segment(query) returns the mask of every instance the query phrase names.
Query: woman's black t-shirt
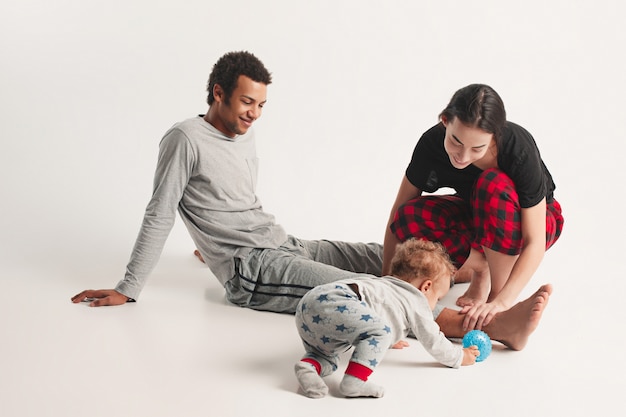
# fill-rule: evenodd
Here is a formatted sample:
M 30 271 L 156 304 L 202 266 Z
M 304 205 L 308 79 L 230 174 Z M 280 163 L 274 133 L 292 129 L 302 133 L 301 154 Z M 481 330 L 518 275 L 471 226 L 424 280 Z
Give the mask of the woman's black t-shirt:
M 541 158 L 539 150 L 534 139 L 530 133 L 522 127 L 511 122 L 507 122 L 503 130 L 497 156 L 498 168 L 508 175 L 514 182 L 519 198 L 521 208 L 528 208 L 537 205 L 545 196 L 547 203 L 552 202 L 555 185 L 551 175 Z M 475 181 L 482 171 L 478 166 L 470 165 L 463 169 L 457 169 L 452 165 L 444 148 L 445 128 L 443 124 L 439 123 L 424 133 L 415 147 L 411 161 L 406 170 L 407 179 L 416 187 L 425 192 L 432 193 L 443 187 L 448 187 L 454 189 L 459 197 L 469 202 Z

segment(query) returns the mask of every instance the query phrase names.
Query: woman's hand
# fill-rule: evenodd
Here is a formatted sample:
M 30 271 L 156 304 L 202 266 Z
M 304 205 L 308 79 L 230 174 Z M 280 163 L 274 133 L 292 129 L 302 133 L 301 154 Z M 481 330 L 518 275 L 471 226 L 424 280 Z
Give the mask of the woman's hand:
M 464 331 L 468 331 L 474 329 L 481 330 L 483 326 L 488 325 L 497 313 L 508 309 L 507 306 L 497 300 L 493 300 L 492 302 L 484 303 L 477 303 L 473 305 L 467 306 L 461 309 L 461 313 L 465 315 L 463 326 Z

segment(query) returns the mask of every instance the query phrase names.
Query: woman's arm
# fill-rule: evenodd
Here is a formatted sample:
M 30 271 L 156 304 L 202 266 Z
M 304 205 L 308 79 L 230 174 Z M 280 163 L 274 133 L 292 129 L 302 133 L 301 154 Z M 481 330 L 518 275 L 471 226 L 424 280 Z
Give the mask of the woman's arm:
M 464 321 L 464 328 L 468 330 L 476 328 L 480 329 L 488 324 L 497 313 L 506 310 L 512 306 L 539 266 L 545 253 L 546 241 L 546 199 L 544 198 L 541 202 L 532 207 L 521 210 L 521 228 L 523 244 L 520 254 L 514 262 L 510 272 L 503 283 L 501 289 L 494 288 L 494 278 L 492 270 L 492 291 L 498 292 L 496 296 L 487 303 L 477 304 L 463 308 L 461 312 L 466 314 Z M 502 254 L 497 253 L 491 254 L 489 249 L 485 249 L 485 254 L 490 265 L 490 269 L 494 268 L 494 263 L 498 262 L 496 258 L 502 259 Z
M 394 254 L 396 246 L 400 243 L 394 234 L 390 230 L 390 226 L 397 210 L 400 206 L 410 200 L 420 196 L 423 192 L 412 184 L 404 175 L 398 191 L 396 199 L 392 207 L 385 231 L 383 245 L 383 262 L 382 275 L 390 275 L 391 261 Z
M 512 306 L 523 289 L 528 283 L 539 266 L 544 256 L 546 248 L 546 198 L 533 207 L 521 209 L 521 224 L 523 244 L 520 254 L 512 269 L 509 277 L 502 289 L 493 301 L 497 301 L 503 304 L 507 308 Z

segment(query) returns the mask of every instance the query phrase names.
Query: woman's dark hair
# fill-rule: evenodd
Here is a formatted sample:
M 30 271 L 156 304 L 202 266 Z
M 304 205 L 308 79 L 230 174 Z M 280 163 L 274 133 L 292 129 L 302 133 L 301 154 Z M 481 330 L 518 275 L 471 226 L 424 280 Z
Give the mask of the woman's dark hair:
M 213 89 L 216 84 L 220 85 L 226 96 L 226 103 L 228 103 L 233 92 L 237 86 L 237 81 L 240 75 L 246 76 L 256 82 L 260 82 L 267 85 L 271 83 L 271 75 L 260 60 L 251 53 L 246 51 L 230 52 L 222 56 L 214 65 L 207 84 L 207 90 L 208 94 L 207 101 L 210 106 L 215 100 L 213 93 Z
M 498 142 L 500 138 L 501 133 L 506 121 L 506 114 L 504 104 L 502 100 L 496 91 L 488 85 L 480 84 L 472 84 L 460 89 L 454 94 L 446 108 L 440 113 L 439 118 L 445 117 L 449 122 L 456 118 L 466 126 L 475 127 L 494 135 L 494 139 Z

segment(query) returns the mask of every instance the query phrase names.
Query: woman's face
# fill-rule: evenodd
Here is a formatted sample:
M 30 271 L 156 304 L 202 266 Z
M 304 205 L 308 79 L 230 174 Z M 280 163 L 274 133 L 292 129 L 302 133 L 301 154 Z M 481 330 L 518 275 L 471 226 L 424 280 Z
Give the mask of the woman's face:
M 491 153 L 487 153 L 489 149 L 494 143 L 493 134 L 487 132 L 475 127 L 469 127 L 465 125 L 456 118 L 449 120 L 442 117 L 442 122 L 446 128 L 446 132 L 444 142 L 444 147 L 449 157 L 451 164 L 458 169 L 463 169 L 474 163 L 494 155 Z

